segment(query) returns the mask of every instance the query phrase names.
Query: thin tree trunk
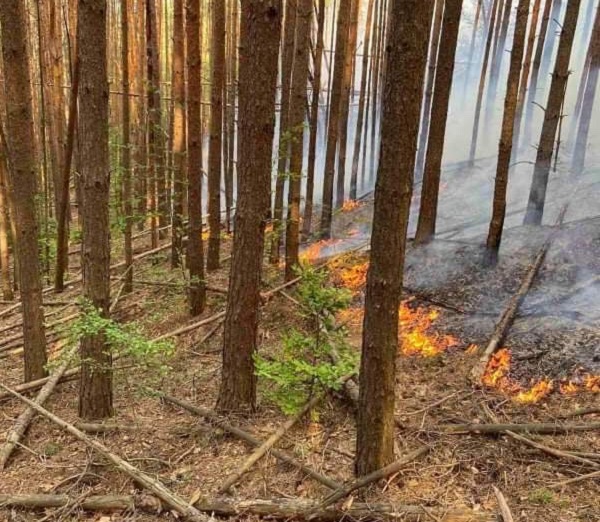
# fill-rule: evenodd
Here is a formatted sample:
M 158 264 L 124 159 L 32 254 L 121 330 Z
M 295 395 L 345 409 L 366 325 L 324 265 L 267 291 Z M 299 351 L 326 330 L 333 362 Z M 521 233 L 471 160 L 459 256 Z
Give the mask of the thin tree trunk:
M 173 202 L 171 264 L 173 268 L 179 267 L 181 263 L 181 257 L 183 245 L 182 240 L 184 234 L 183 219 L 183 194 L 185 190 L 184 178 L 186 149 L 185 92 L 185 73 L 184 69 L 185 55 L 184 10 L 184 0 L 175 0 L 173 6 L 173 44 L 172 77 L 173 114 L 171 124 L 172 149 L 173 161 Z
M 564 97 L 569 74 L 569 66 L 575 33 L 578 19 L 581 0 L 568 0 L 567 7 L 562 29 L 552 81 L 544 114 L 544 118 L 534 170 L 524 223 L 531 225 L 541 225 L 542 221 L 549 175 L 554 148 L 554 144 L 561 114 Z
M 107 11 L 106 0 L 80 0 L 78 7 L 78 49 L 80 64 L 79 129 L 79 146 L 84 160 L 81 165 L 81 179 L 84 205 L 82 209 L 83 227 L 82 265 L 83 269 L 83 295 L 101 315 L 108 317 L 110 301 L 110 256 L 109 185 L 110 173 L 108 140 L 109 96 L 108 92 L 106 23 Z M 112 358 L 103 333 L 85 335 L 81 340 L 81 372 L 79 406 L 79 417 L 94 420 L 112 416 Z
M 204 311 L 206 300 L 206 293 L 204 277 L 204 260 L 202 236 L 202 131 L 201 110 L 202 88 L 202 66 L 200 45 L 202 32 L 201 11 L 201 0 L 186 0 L 186 12 L 185 25 L 187 49 L 186 59 L 188 78 L 187 103 L 186 107 L 188 128 L 187 133 L 187 171 L 188 193 L 188 212 L 189 220 L 186 264 L 189 272 L 190 284 L 188 299 L 189 312 L 193 316 L 198 316 Z
M 497 91 L 497 87 L 502 69 L 502 65 L 504 57 L 507 37 L 512 12 L 513 0 L 506 0 L 504 8 L 498 41 L 498 46 L 492 60 L 490 75 L 490 80 L 487 94 L 486 115 L 489 118 L 493 112 Z
M 348 40 L 348 28 L 350 21 L 352 0 L 340 0 L 339 5 L 333 75 L 331 90 L 331 103 L 328 126 L 324 173 L 322 209 L 320 228 L 320 235 L 324 238 L 331 238 L 331 229 L 333 214 L 333 198 L 336 154 L 339 140 L 340 116 L 345 64 L 346 49 Z
M 513 137 L 519 122 L 515 119 L 518 109 L 518 100 L 520 81 L 522 90 L 527 83 L 526 65 L 521 76 L 530 0 L 519 0 L 511 57 L 510 68 L 508 77 L 503 119 L 498 156 L 493 203 L 493 210 L 487 240 L 486 262 L 490 265 L 496 265 L 498 257 L 506 211 L 506 200 L 510 162 L 513 145 Z M 535 33 L 535 7 L 534 9 L 531 30 Z
M 37 176 L 31 81 L 27 48 L 27 15 L 24 3 L 20 0 L 7 0 L 0 3 L 0 17 L 6 100 L 6 134 L 9 162 L 9 188 L 13 211 L 12 220 L 15 226 L 16 252 L 23 310 L 24 354 L 24 371 L 25 381 L 35 380 L 45 376 L 47 359 L 39 265 L 38 226 L 34 202 L 37 196 L 36 181 Z
M 591 53 L 589 71 L 583 96 L 581 114 L 578 127 L 574 150 L 572 169 L 574 173 L 581 173 L 584 169 L 589 135 L 597 88 L 599 72 L 600 72 L 600 8 L 596 14 L 590 45 Z
M 484 54 L 478 88 L 474 117 L 469 156 L 469 167 L 474 165 L 479 135 L 479 127 L 487 74 L 492 45 L 494 38 L 494 29 L 499 9 L 500 0 L 494 0 L 494 4 L 490 11 L 490 20 L 489 27 Z
M 421 120 L 420 133 L 415 171 L 417 179 L 422 177 L 431 120 L 431 107 L 433 96 L 433 92 L 436 73 L 438 55 L 440 42 L 440 33 L 442 25 L 444 6 L 444 0 L 436 0 L 435 12 L 429 52 L 427 78 Z
M 4 144 L 0 144 L 0 245 L 0 276 L 3 299 L 7 301 L 13 301 L 14 295 L 11 281 L 10 266 L 9 235 L 10 228 L 8 206 L 7 177 L 7 160 L 6 155 L 7 151 L 4 150 Z
M 225 192 L 226 198 L 226 231 L 231 234 L 232 217 L 234 200 L 236 133 L 237 80 L 238 46 L 238 21 L 239 17 L 238 0 L 231 0 L 230 28 L 229 63 L 228 73 L 229 77 L 228 102 L 226 114 L 226 122 L 227 126 L 226 135 L 228 144 L 227 153 L 226 173 L 225 174 L 226 188 Z
M 442 28 L 441 41 L 445 43 L 440 49 L 439 53 L 431 115 L 431 128 L 428 143 L 421 197 L 421 204 L 415 241 L 419 245 L 430 241 L 435 234 L 440 178 L 447 120 L 453 78 L 458 37 L 459 25 L 462 9 L 462 0 L 446 0 Z
M 222 157 L 223 133 L 223 97 L 225 86 L 225 26 L 226 12 L 224 0 L 212 0 L 212 73 L 211 96 L 211 117 L 208 174 L 208 208 L 209 236 L 207 256 L 207 269 L 210 271 L 218 269 L 220 265 L 221 201 Z
M 309 131 L 310 135 L 309 142 L 307 174 L 306 191 L 303 225 L 303 234 L 306 238 L 311 234 L 314 193 L 314 179 L 315 175 L 319 117 L 320 116 L 319 103 L 321 88 L 321 73 L 324 48 L 325 10 L 325 0 L 319 0 L 317 16 L 317 28 L 316 47 L 314 63 L 314 72 L 310 116 Z
M 371 243 L 371 263 L 368 271 L 360 374 L 361 378 L 358 412 L 355 470 L 358 476 L 369 474 L 394 461 L 394 413 L 396 374 L 396 358 L 398 350 L 398 314 L 402 284 L 402 278 L 421 106 L 433 9 L 433 3 L 419 0 L 408 0 L 403 2 L 392 2 L 390 12 L 390 28 L 386 45 L 387 65 L 383 104 L 381 155 L 375 192 L 375 205 Z
M 305 109 L 307 98 L 307 88 L 309 68 L 309 51 L 311 20 L 313 8 L 312 0 L 297 0 L 296 7 L 296 37 L 292 77 L 289 122 L 296 135 L 290 146 L 290 169 L 287 216 L 286 221 L 286 236 L 285 255 L 286 259 L 285 272 L 285 280 L 290 281 L 295 277 L 299 258 L 300 206 L 304 144 L 304 131 Z
M 269 207 L 270 179 L 275 119 L 275 106 L 279 48 L 280 44 L 282 9 L 281 0 L 241 0 L 242 11 L 240 39 L 239 98 L 239 195 L 236 214 L 228 298 L 224 330 L 222 378 L 217 406 L 220 411 L 254 409 L 256 398 L 256 381 L 253 356 L 255 352 L 257 341 L 260 301 L 260 287 L 266 218 Z M 257 76 L 262 81 L 256 82 Z

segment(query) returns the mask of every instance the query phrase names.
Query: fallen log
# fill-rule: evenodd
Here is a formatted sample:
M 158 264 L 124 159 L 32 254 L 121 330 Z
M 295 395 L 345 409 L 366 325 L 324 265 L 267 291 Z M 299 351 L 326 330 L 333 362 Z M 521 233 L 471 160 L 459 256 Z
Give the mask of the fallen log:
M 87 445 L 114 465 L 118 469 L 126 474 L 139 484 L 154 494 L 171 508 L 193 522 L 207 522 L 209 518 L 169 490 L 158 480 L 146 474 L 106 448 L 103 444 L 87 435 L 71 424 L 53 414 L 35 402 L 21 395 L 0 383 L 0 387 L 14 396 L 57 425 Z
M 504 522 L 515 522 L 508 504 L 502 492 L 495 486 L 493 486 L 493 490 L 498 502 L 501 512 L 502 517 Z
M 429 447 L 423 446 L 394 462 L 372 473 L 357 479 L 337 490 L 327 497 L 318 505 L 318 509 L 322 510 L 331 505 L 344 498 L 354 491 L 365 487 L 379 480 L 394 474 L 401 470 L 408 464 L 429 452 Z
M 594 414 L 600 414 L 600 407 L 592 407 L 588 408 L 584 408 L 578 409 L 573 412 L 563 415 L 559 418 L 563 419 L 572 418 L 589 415 Z
M 201 500 L 193 506 L 199 511 L 220 517 L 237 518 L 242 515 L 252 515 L 271 519 L 306 520 L 307 514 L 313 512 L 312 519 L 324 522 L 336 522 L 346 518 L 357 520 L 402 520 L 408 522 L 421 522 L 427 519 L 428 514 L 432 514 L 444 522 L 497 522 L 501 519 L 497 515 L 478 512 L 466 509 L 427 509 L 414 505 L 370 503 L 354 503 L 347 509 L 330 508 L 314 512 L 318 503 L 309 500 L 284 498 L 268 500 L 229 500 L 225 499 Z M 105 512 L 138 510 L 144 512 L 157 513 L 160 509 L 160 503 L 157 499 L 138 496 L 116 495 L 90 496 L 79 501 L 67 495 L 29 494 L 0 494 L 0 506 L 34 510 L 63 507 L 76 504 L 81 510 Z
M 36 413 L 34 407 L 27 407 L 17 419 L 7 435 L 5 444 L 0 450 L 0 470 L 4 470 L 9 459 L 12 453 L 26 432 Z M 77 350 L 78 346 L 74 345 L 68 352 L 64 360 L 50 377 L 35 399 L 35 404 L 42 406 L 52 393 L 59 381 L 64 375 L 69 365 L 72 358 Z
M 454 434 L 474 433 L 489 434 L 501 434 L 508 431 L 516 433 L 531 433 L 555 435 L 576 432 L 600 430 L 600 423 L 579 424 L 573 424 L 541 423 L 519 424 L 479 424 L 475 423 L 446 425 L 439 425 L 438 428 L 445 433 Z
M 12 389 L 20 393 L 24 393 L 37 390 L 43 387 L 51 377 L 45 377 L 43 378 L 14 386 Z M 61 383 L 73 380 L 78 377 L 80 369 L 78 366 L 77 368 L 73 368 L 66 371 L 60 381 Z M 14 398 L 13 394 L 6 392 L 0 392 L 0 402 L 9 398 Z
M 218 493 L 220 495 L 228 492 L 232 486 L 236 484 L 244 474 L 250 470 L 252 466 L 262 458 L 280 439 L 322 400 L 322 395 L 316 395 L 308 401 L 298 413 L 289 419 L 279 428 L 262 444 L 248 457 L 237 471 L 225 480 L 224 484 L 219 488 Z
M 213 411 L 202 407 L 193 405 L 187 402 L 163 393 L 163 392 L 152 390 L 150 391 L 163 400 L 169 403 L 180 407 L 198 416 L 205 418 L 213 425 L 218 427 L 255 447 L 260 447 L 263 442 L 244 430 L 229 424 Z M 305 474 L 331 489 L 336 490 L 342 487 L 341 484 L 315 471 L 303 464 L 287 453 L 280 450 L 272 449 L 270 454 L 279 460 L 300 470 Z

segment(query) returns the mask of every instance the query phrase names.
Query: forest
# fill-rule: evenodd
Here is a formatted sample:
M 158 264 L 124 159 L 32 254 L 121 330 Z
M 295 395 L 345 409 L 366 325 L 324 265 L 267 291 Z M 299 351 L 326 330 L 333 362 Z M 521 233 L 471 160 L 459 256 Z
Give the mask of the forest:
M 471 522 L 600 522 L 600 99 L 600 0 L 0 0 L 0 521 L 208 521 L 225 520 Z

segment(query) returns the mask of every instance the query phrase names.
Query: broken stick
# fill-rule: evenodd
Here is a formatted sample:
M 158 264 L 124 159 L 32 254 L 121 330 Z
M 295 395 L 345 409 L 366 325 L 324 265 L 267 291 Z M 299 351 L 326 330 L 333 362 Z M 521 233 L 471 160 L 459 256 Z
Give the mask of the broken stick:
M 502 492 L 495 486 L 492 486 L 499 505 L 504 522 L 514 522 L 514 519 L 512 515 L 511 511 L 505 498 Z
M 599 423 L 579 424 L 559 424 L 555 423 L 507 424 L 479 424 L 475 423 L 467 424 L 441 425 L 437 426 L 444 432 L 453 434 L 470 433 L 495 434 L 500 434 L 509 431 L 516 433 L 527 433 L 549 434 L 554 435 L 572 432 L 589 431 L 600 430 L 600 421 Z
M 162 483 L 136 468 L 128 462 L 110 451 L 101 443 L 85 434 L 74 426 L 48 411 L 40 405 L 0 383 L 0 387 L 10 393 L 40 414 L 50 420 L 97 452 L 110 462 L 118 469 L 128 475 L 139 484 L 153 493 L 171 508 L 193 522 L 208 522 L 207 517 L 184 500 L 167 489 Z

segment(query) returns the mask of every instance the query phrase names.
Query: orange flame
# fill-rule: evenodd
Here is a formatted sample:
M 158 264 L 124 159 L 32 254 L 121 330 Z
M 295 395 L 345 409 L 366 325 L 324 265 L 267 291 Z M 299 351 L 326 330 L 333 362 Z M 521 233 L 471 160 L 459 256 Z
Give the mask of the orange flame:
M 439 315 L 439 311 L 433 310 L 428 311 L 421 308 L 409 308 L 407 301 L 403 301 L 400 307 L 399 313 L 400 339 L 401 349 L 403 354 L 409 356 L 419 355 L 425 357 L 432 357 L 440 354 L 452 346 L 457 345 L 457 340 L 451 336 L 441 336 L 427 332 Z
M 362 325 L 364 315 L 364 311 L 362 307 L 353 307 L 341 311 L 337 314 L 337 318 L 343 325 L 358 327 Z
M 532 388 L 526 391 L 523 391 L 517 394 L 514 401 L 524 404 L 532 404 L 538 402 L 545 397 L 550 394 L 553 389 L 553 382 L 547 379 L 543 379 L 532 386 Z
M 561 394 L 566 395 L 573 395 L 579 392 L 580 388 L 579 385 L 572 381 L 567 381 L 569 382 L 564 382 L 560 383 L 559 388 Z
M 587 390 L 593 393 L 600 393 L 600 375 L 587 375 L 584 380 L 584 385 Z
M 364 287 L 366 283 L 367 272 L 369 267 L 369 262 L 364 263 L 343 268 L 339 273 L 339 278 L 342 285 L 346 288 L 350 290 L 355 294 L 361 291 Z
M 490 360 L 482 379 L 483 384 L 489 387 L 498 388 L 503 384 L 505 379 L 507 378 L 511 363 L 511 353 L 507 348 L 502 348 L 495 353 Z
M 355 200 L 347 200 L 343 202 L 342 211 L 345 212 L 349 212 L 353 210 L 357 209 L 363 206 L 364 205 L 360 202 Z
M 304 262 L 312 262 L 320 258 L 323 249 L 334 245 L 340 242 L 340 240 L 332 239 L 322 240 L 311 244 L 311 245 L 301 252 L 300 256 L 300 260 Z

